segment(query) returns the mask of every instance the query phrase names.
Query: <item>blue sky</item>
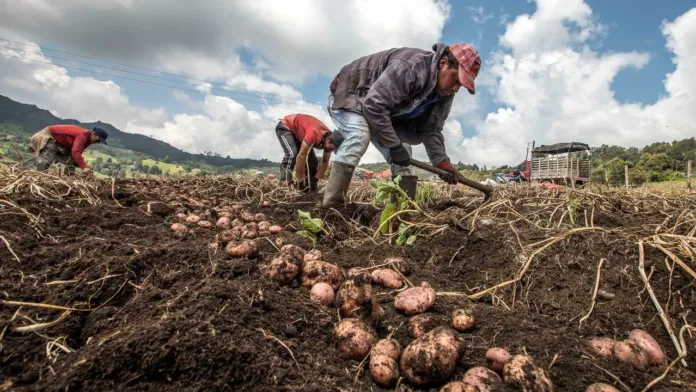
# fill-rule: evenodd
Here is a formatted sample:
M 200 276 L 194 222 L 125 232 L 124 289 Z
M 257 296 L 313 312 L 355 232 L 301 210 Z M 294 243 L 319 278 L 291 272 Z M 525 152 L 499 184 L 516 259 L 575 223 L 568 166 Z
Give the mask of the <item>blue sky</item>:
M 483 164 L 515 163 L 531 140 L 549 144 L 572 138 L 592 144 L 617 143 L 641 147 L 648 142 L 693 136 L 695 119 L 683 110 L 696 100 L 691 69 L 696 68 L 690 48 L 696 46 L 694 1 L 562 0 L 506 1 L 413 0 L 347 1 L 303 0 L 279 3 L 205 0 L 203 6 L 159 0 L 125 2 L 114 0 L 82 4 L 56 3 L 47 8 L 36 2 L 0 0 L 4 15 L 0 15 L 0 37 L 24 44 L 1 44 L 14 46 L 14 55 L 28 56 L 23 50 L 37 50 L 35 43 L 44 48 L 39 60 L 57 65 L 17 66 L 17 60 L 0 58 L 7 76 L 0 80 L 0 94 L 44 107 L 63 117 L 109 121 L 126 131 L 147 134 L 193 152 L 215 149 L 224 155 L 251 157 L 260 155 L 272 159 L 280 152 L 271 131 L 277 118 L 290 112 L 305 112 L 319 116 L 333 127 L 324 111 L 328 84 L 341 66 L 358 57 L 393 46 L 412 46 L 428 49 L 435 41 L 474 43 L 483 60 L 476 97 L 459 94 L 445 130 L 448 150 L 453 160 Z M 132 74 L 150 72 L 130 67 L 128 74 L 104 68 L 121 66 L 105 62 L 98 68 L 84 63 L 97 61 L 49 51 L 47 47 L 186 76 L 189 80 L 159 73 L 158 77 L 189 81 L 190 85 Z M 212 89 L 198 94 L 198 78 L 234 86 L 235 93 Z M 110 76 L 105 73 L 179 86 L 187 92 Z M 366 156 L 366 162 L 382 159 L 373 149 Z M 80 25 L 68 21 L 76 11 L 82 15 Z M 70 62 L 52 56 L 71 57 L 83 63 Z M 169 12 L 163 19 L 160 11 L 165 6 Z M 103 73 L 82 72 L 70 66 Z M 677 49 L 666 47 L 670 38 Z

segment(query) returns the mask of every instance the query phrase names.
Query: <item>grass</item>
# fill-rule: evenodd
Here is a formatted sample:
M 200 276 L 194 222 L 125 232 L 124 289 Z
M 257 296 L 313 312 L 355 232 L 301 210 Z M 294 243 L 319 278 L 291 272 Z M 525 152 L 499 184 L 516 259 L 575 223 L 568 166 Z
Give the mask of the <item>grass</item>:
M 668 181 L 652 183 L 645 183 L 644 185 L 646 188 L 660 190 L 672 190 L 687 189 L 687 180 L 674 180 L 672 181 Z M 696 187 L 696 179 L 692 178 L 692 187 Z
M 185 173 L 185 169 L 181 166 L 176 164 L 167 163 L 150 159 L 143 160 L 143 165 L 152 166 L 157 166 L 161 169 L 163 173 L 168 172 L 172 175 L 183 174 Z

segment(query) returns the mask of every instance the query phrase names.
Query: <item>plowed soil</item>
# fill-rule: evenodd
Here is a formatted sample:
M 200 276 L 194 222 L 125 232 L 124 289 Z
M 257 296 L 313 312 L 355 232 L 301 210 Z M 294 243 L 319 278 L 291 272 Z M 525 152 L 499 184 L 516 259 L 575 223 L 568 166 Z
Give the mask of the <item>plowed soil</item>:
M 280 235 L 258 240 L 259 254 L 252 258 L 235 258 L 207 246 L 220 230 L 195 227 L 184 238 L 176 238 L 170 229 L 176 210 L 192 206 L 166 206 L 153 194 L 136 193 L 137 183 L 115 194 L 123 208 L 112 201 L 110 192 L 101 205 L 67 205 L 27 196 L 13 200 L 19 206 L 42 217 L 41 237 L 22 214 L 4 214 L 0 220 L 0 232 L 10 243 L 20 262 L 0 243 L 0 335 L 0 389 L 23 391 L 197 390 L 264 391 L 356 391 L 383 390 L 371 381 L 367 365 L 340 355 L 331 332 L 338 319 L 336 308 L 321 306 L 309 300 L 308 290 L 295 283 L 282 287 L 264 277 L 263 268 L 277 252 L 273 242 L 278 238 L 311 250 L 312 242 L 295 234 L 298 208 L 325 218 L 332 236 L 324 236 L 315 244 L 327 260 L 344 269 L 377 265 L 390 256 L 405 256 L 412 272 L 406 278 L 415 285 L 426 280 L 439 293 L 434 306 L 426 312 L 441 325 L 449 325 L 455 307 L 472 307 L 476 317 L 476 329 L 462 335 L 468 345 L 452 379 L 459 379 L 470 366 L 485 366 L 484 354 L 489 347 L 505 347 L 513 353 L 528 353 L 548 371 L 557 391 L 582 391 L 593 382 L 606 382 L 624 390 L 615 377 L 632 390 L 639 390 L 665 370 L 662 366 L 640 371 L 629 365 L 597 357 L 585 348 L 584 340 L 595 337 L 626 338 L 633 328 L 644 328 L 654 336 L 670 360 L 678 355 L 637 273 L 638 253 L 636 242 L 612 231 L 631 225 L 661 224 L 662 218 L 641 217 L 618 211 L 612 216 L 596 216 L 595 225 L 603 225 L 606 231 L 586 231 L 560 241 L 537 256 L 521 282 L 471 302 L 463 296 L 512 278 L 529 255 L 520 246 L 546 239 L 546 231 L 531 229 L 525 222 L 494 224 L 482 226 L 471 233 L 452 223 L 447 230 L 430 238 L 419 238 L 413 246 L 397 246 L 369 240 L 345 221 L 350 219 L 376 229 L 380 212 L 373 206 L 352 205 L 340 210 L 343 216 L 315 207 L 312 195 L 266 207 L 250 204 L 245 208 L 287 228 Z M 648 246 L 645 258 L 653 289 L 672 320 L 692 319 L 696 303 L 693 280 L 675 268 L 670 277 L 663 255 Z M 394 291 L 376 288 L 383 313 L 377 332 L 381 338 L 391 334 L 405 347 L 412 341 L 407 326 L 409 318 L 393 309 Z M 696 390 L 696 347 L 691 346 L 687 360 L 691 369 L 677 365 L 654 390 L 681 391 Z M 601 288 L 615 295 L 613 300 L 599 299 L 588 321 L 578 324 L 590 307 L 599 261 L 607 259 L 601 272 Z M 60 319 L 56 324 L 22 333 L 15 328 Z M 221 195 L 209 207 L 234 203 L 236 198 Z M 414 388 L 401 380 L 397 390 L 431 390 Z M 475 204 L 461 209 L 472 211 Z

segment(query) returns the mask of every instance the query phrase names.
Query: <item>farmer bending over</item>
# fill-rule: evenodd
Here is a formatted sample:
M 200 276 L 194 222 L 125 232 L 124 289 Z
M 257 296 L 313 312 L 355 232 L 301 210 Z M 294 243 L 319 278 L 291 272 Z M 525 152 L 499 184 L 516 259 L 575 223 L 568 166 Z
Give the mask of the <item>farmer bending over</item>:
M 54 125 L 47 127 L 33 135 L 30 141 L 30 148 L 37 159 L 37 167 L 39 171 L 45 171 L 52 165 L 56 163 L 62 163 L 66 165 L 69 174 L 72 172 L 74 167 L 80 167 L 85 175 L 90 175 L 91 172 L 83 158 L 83 151 L 92 144 L 97 143 L 107 144 L 108 133 L 103 129 L 96 127 L 91 131 L 85 129 L 74 125 Z
M 442 178 L 450 183 L 457 183 L 459 174 L 446 153 L 442 130 L 450 111 L 454 95 L 463 85 L 471 95 L 475 93 L 474 80 L 477 76 L 482 62 L 475 49 L 469 44 L 462 43 L 450 45 L 435 44 L 432 51 L 410 48 L 395 48 L 360 58 L 342 68 L 331 84 L 328 100 L 329 113 L 338 130 L 334 139 L 338 140 L 339 133 L 344 139 L 338 146 L 332 170 L 326 187 L 322 205 L 332 207 L 343 203 L 355 168 L 371 142 L 392 166 L 392 177 L 402 175 L 400 185 L 411 198 L 415 198 L 417 179 L 410 165 L 411 145 L 423 143 L 432 164 L 451 173 Z
M 334 147 L 332 139 L 332 134 L 323 122 L 312 116 L 304 114 L 293 114 L 285 117 L 279 122 L 276 128 L 276 133 L 284 152 L 280 168 L 280 180 L 291 184 L 293 177 L 292 171 L 294 168 L 299 190 L 304 191 L 316 191 L 318 181 L 326 171 L 330 157 Z M 318 161 L 313 149 L 324 149 L 321 165 L 318 165 Z M 306 168 L 310 169 L 308 179 L 305 172 Z

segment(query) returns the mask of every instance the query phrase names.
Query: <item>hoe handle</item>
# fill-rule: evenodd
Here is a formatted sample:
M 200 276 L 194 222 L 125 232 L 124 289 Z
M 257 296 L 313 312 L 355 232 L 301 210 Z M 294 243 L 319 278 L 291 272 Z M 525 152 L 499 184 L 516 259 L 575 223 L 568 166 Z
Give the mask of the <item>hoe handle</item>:
M 478 190 L 484 193 L 486 201 L 490 199 L 492 194 L 492 187 L 482 184 L 460 175 L 459 180 L 460 183 L 470 187 Z M 440 175 L 438 176 L 453 175 L 448 171 L 444 170 L 419 161 L 414 159 L 410 159 L 411 165 L 435 174 Z

